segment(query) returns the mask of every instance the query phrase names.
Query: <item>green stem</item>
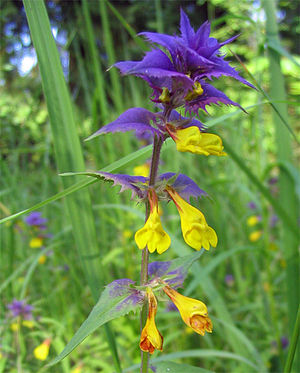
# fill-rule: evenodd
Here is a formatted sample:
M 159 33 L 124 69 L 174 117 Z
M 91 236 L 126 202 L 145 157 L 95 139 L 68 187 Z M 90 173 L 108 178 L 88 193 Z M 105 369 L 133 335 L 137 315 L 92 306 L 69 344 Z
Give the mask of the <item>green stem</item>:
M 155 136 L 154 140 L 152 157 L 151 161 L 149 181 L 149 187 L 154 185 L 157 174 L 159 162 L 161 148 L 164 140 L 160 137 Z M 141 277 L 140 281 L 142 286 L 148 282 L 148 274 L 149 252 L 147 247 L 142 251 L 141 268 Z M 149 361 L 149 353 L 141 351 L 141 364 L 140 373 L 148 373 Z M 141 331 L 146 322 L 148 310 L 148 306 L 146 302 L 142 309 L 140 317 L 140 326 Z M 149 201 L 146 206 L 145 222 L 148 218 L 149 214 Z
M 299 236 L 292 234 L 295 226 L 297 227 L 297 222 L 299 205 L 297 200 L 296 189 L 294 181 L 286 170 L 280 168 L 279 179 L 279 194 L 278 199 L 288 212 L 289 222 L 285 218 L 282 231 L 280 233 L 281 247 L 284 248 L 283 252 L 287 264 L 286 269 L 286 285 L 287 299 L 289 314 L 289 334 L 291 338 L 294 325 L 296 320 L 299 303 L 299 254 L 298 250 L 299 242 Z M 289 133 L 282 124 L 281 117 L 290 129 L 288 121 L 288 109 L 287 104 L 283 102 L 286 98 L 284 77 L 281 69 L 279 53 L 268 45 L 269 72 L 270 74 L 270 97 L 272 101 L 276 101 L 276 107 L 277 111 L 273 113 L 273 119 L 275 130 L 277 153 L 277 162 L 283 164 L 293 164 L 293 145 Z M 266 34 L 267 44 L 276 45 L 280 46 L 280 42 L 277 17 L 276 1 L 270 1 L 264 0 L 263 4 L 266 15 Z M 295 370 L 299 372 L 300 366 L 300 354 L 296 352 Z
M 300 331 L 300 306 L 298 309 L 297 318 L 295 324 L 293 333 L 289 349 L 287 358 L 284 369 L 284 373 L 288 373 L 291 372 L 292 365 L 294 358 Z

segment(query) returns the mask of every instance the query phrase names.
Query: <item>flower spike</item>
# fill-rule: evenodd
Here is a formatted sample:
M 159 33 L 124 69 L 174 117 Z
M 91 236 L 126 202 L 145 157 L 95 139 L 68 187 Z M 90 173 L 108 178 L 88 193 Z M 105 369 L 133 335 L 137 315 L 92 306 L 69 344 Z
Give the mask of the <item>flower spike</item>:
M 190 327 L 197 333 L 203 336 L 205 335 L 205 331 L 211 333 L 213 327 L 212 323 L 210 319 L 207 315 L 208 314 L 206 305 L 202 302 L 182 295 L 167 285 L 163 289 L 163 290 L 177 307 L 184 322 Z
M 216 247 L 218 241 L 216 233 L 213 228 L 209 227 L 207 223 L 203 214 L 197 209 L 188 203 L 172 188 L 168 186 L 166 189 L 168 193 L 174 202 L 177 208 L 180 215 L 181 221 L 181 225 L 184 241 L 190 246 L 198 251 L 203 247 L 205 250 L 209 250 L 210 246 Z
M 175 142 L 178 151 L 183 152 L 189 152 L 202 155 L 212 155 L 223 156 L 227 154 L 223 150 L 223 146 L 222 141 L 220 137 L 214 134 L 206 133 L 201 132 L 197 126 L 193 126 L 186 128 L 177 128 L 169 124 L 166 127 L 169 134 Z
M 149 308 L 146 324 L 142 331 L 140 341 L 140 349 L 145 352 L 149 352 L 151 355 L 156 349 L 162 351 L 163 349 L 163 338 L 156 326 L 155 321 L 155 317 L 157 310 L 157 302 L 152 290 L 149 286 L 147 289 L 147 293 Z
M 147 246 L 150 253 L 153 253 L 156 249 L 159 255 L 160 254 L 167 250 L 171 244 L 171 240 L 168 234 L 163 230 L 160 219 L 159 215 L 158 204 L 158 199 L 156 194 L 153 189 L 149 189 L 148 194 L 148 198 L 150 205 L 150 213 L 148 218 L 143 228 L 138 230 L 135 235 L 135 240 L 138 247 L 142 250 Z

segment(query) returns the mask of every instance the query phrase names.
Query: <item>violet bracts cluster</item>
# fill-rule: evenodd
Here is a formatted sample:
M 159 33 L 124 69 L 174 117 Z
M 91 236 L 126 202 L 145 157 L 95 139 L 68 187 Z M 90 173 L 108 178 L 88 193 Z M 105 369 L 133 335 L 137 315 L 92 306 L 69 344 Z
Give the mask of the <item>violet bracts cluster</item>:
M 141 108 L 130 108 L 112 122 L 102 127 L 88 139 L 108 133 L 134 131 L 137 138 L 146 139 L 154 145 L 151 162 L 147 164 L 148 176 L 140 175 L 133 176 L 103 172 L 92 172 L 84 174 L 95 176 L 121 186 L 121 191 L 130 190 L 140 203 L 144 203 L 146 207 L 145 224 L 136 231 L 135 240 L 137 247 L 142 250 L 141 283 L 137 287 L 133 281 L 126 279 L 114 281 L 110 286 L 112 298 L 117 293 L 129 294 L 118 307 L 122 307 L 127 303 L 145 304 L 141 318 L 143 326 L 141 332 L 140 345 L 143 360 L 148 359 L 148 353 L 163 349 L 163 337 L 156 327 L 155 318 L 158 309 L 157 292 L 159 299 L 172 300 L 185 323 L 200 335 L 212 332 L 212 323 L 208 316 L 207 307 L 203 302 L 182 295 L 175 289 L 181 286 L 186 275 L 187 268 L 191 263 L 183 261 L 186 266 L 177 266 L 175 270 L 172 262 L 149 262 L 149 252 L 164 253 L 172 244 L 170 236 L 163 226 L 160 216 L 160 203 L 170 202 L 175 204 L 181 220 L 181 229 L 183 238 L 188 245 L 197 251 L 217 246 L 218 240 L 215 230 L 210 226 L 202 212 L 190 203 L 190 197 L 200 198 L 206 196 L 206 192 L 199 188 L 197 184 L 184 174 L 171 172 L 158 174 L 161 147 L 168 137 L 175 142 L 178 151 L 208 156 L 213 155 L 222 156 L 226 155 L 221 138 L 215 134 L 208 133 L 204 124 L 195 117 L 201 109 L 205 111 L 207 106 L 213 104 L 221 104 L 241 106 L 212 85 L 212 78 L 218 79 L 223 76 L 231 77 L 252 88 L 252 85 L 240 76 L 237 70 L 226 61 L 220 51 L 221 47 L 233 41 L 234 37 L 220 43 L 210 35 L 210 24 L 206 21 L 196 32 L 192 27 L 186 14 L 181 9 L 180 36 L 146 32 L 141 33 L 153 46 L 141 61 L 129 61 L 119 62 L 114 65 L 124 75 L 134 75 L 144 80 L 152 89 L 151 100 L 155 108 L 154 112 Z M 142 367 L 148 365 L 142 360 Z

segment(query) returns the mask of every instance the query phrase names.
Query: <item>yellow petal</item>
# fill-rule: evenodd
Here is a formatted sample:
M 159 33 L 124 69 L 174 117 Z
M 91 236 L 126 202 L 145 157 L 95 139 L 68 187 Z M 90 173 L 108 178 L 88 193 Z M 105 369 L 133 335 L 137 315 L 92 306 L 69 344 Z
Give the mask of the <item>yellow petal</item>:
M 209 227 L 202 212 L 197 209 L 184 200 L 180 195 L 171 188 L 167 186 L 167 190 L 173 200 L 174 201 L 180 215 L 181 221 L 181 225 L 183 237 L 186 243 L 190 246 L 198 251 L 203 247 L 205 250 L 209 250 L 210 246 L 216 247 L 218 241 L 216 233 L 213 228 Z
M 41 237 L 35 237 L 30 240 L 29 245 L 32 248 L 39 248 L 43 246 L 43 238 Z
M 46 339 L 43 343 L 36 347 L 33 352 L 36 359 L 43 361 L 48 357 L 50 345 L 50 339 Z
M 168 286 L 163 287 L 163 291 L 167 294 L 177 307 L 184 322 L 196 332 L 201 335 L 203 335 L 207 332 L 212 332 L 212 323 L 207 314 L 207 309 L 206 305 L 202 302 L 198 300 L 184 296 Z
M 252 226 L 256 225 L 259 221 L 259 218 L 257 216 L 253 215 L 251 217 L 250 215 L 247 219 L 247 225 L 251 227 Z
M 139 249 L 143 249 L 147 246 L 150 253 L 153 253 L 156 249 L 159 254 L 167 250 L 171 244 L 171 240 L 168 234 L 163 230 L 158 212 L 157 205 L 150 213 L 148 218 L 144 226 L 136 232 L 135 236 L 135 240 L 137 245 Z
M 220 156 L 227 155 L 223 151 L 224 148 L 222 142 L 221 138 L 217 135 L 208 133 L 201 132 L 199 128 L 195 126 L 192 126 L 187 128 L 181 129 L 173 129 L 174 133 L 172 137 L 176 143 L 177 150 L 181 152 L 189 152 L 202 155 L 215 155 Z

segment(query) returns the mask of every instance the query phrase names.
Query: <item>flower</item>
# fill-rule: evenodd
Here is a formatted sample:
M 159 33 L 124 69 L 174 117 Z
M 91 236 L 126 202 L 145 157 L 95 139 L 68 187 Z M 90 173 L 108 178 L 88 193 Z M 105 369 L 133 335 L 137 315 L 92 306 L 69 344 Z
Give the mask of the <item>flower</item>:
M 156 349 L 162 351 L 163 349 L 163 338 L 156 326 L 155 321 L 155 317 L 157 310 L 157 302 L 152 290 L 149 286 L 147 289 L 148 305 L 149 309 L 146 324 L 141 333 L 140 342 L 140 349 L 145 352 L 149 352 L 151 355 Z
M 50 347 L 51 339 L 49 338 L 45 340 L 44 341 L 44 342 L 35 348 L 33 352 L 36 359 L 43 361 L 48 357 Z
M 248 217 L 247 220 L 247 224 L 249 227 L 254 226 L 259 222 L 261 221 L 261 217 L 256 215 L 252 215 Z
M 168 234 L 163 230 L 159 216 L 158 203 L 157 195 L 153 189 L 149 189 L 148 194 L 148 198 L 150 205 L 150 213 L 148 218 L 143 228 L 137 231 L 135 235 L 135 240 L 137 245 L 139 249 L 143 249 L 147 246 L 150 253 L 152 253 L 156 250 L 160 254 L 167 250 L 171 244 L 171 240 Z
M 38 260 L 39 265 L 40 264 L 44 264 L 46 262 L 47 258 L 47 256 L 45 255 L 41 255 Z
M 212 323 L 210 319 L 207 315 L 208 314 L 206 305 L 202 302 L 198 300 L 184 296 L 179 293 L 167 285 L 168 286 L 163 287 L 163 290 L 177 307 L 184 322 L 190 327 L 197 333 L 204 336 L 206 331 L 211 333 L 213 328 Z
M 29 243 L 30 248 L 41 248 L 43 245 L 43 237 L 35 237 L 31 239 Z
M 153 90 L 154 101 L 169 103 L 174 107 L 180 106 L 184 104 L 187 110 L 197 112 L 201 108 L 205 110 L 205 105 L 212 103 L 222 102 L 228 104 L 240 106 L 232 101 L 223 93 L 206 83 L 204 79 L 218 78 L 222 75 L 230 76 L 253 88 L 253 86 L 239 75 L 239 73 L 226 62 L 220 52 L 220 48 L 234 40 L 236 36 L 221 43 L 209 36 L 210 32 L 210 25 L 207 21 L 195 32 L 191 26 L 187 16 L 182 9 L 181 14 L 180 26 L 181 36 L 172 36 L 163 34 L 146 32 L 140 34 L 144 36 L 151 42 L 159 45 L 167 50 L 167 53 L 159 49 L 153 49 L 146 54 L 142 61 L 125 61 L 119 62 L 113 65 L 119 68 L 122 74 L 130 74 L 138 76 L 147 81 L 150 86 Z
M 167 186 L 166 190 L 174 202 L 177 208 L 180 215 L 181 221 L 181 226 L 184 240 L 188 245 L 197 250 L 199 250 L 203 247 L 205 250 L 209 250 L 210 246 L 216 247 L 218 241 L 216 233 L 213 228 L 209 227 L 207 223 L 203 214 L 197 209 L 188 203 L 171 187 Z
M 35 212 L 30 213 L 25 219 L 25 221 L 27 225 L 36 227 L 40 229 L 45 229 L 46 227 L 47 219 L 42 217 L 42 216 L 41 212 L 33 211 Z
M 254 201 L 250 201 L 247 205 L 247 207 L 250 209 L 254 209 L 252 210 L 257 209 L 256 203 Z
M 222 156 L 227 154 L 222 150 L 224 149 L 221 138 L 215 134 L 205 133 L 201 132 L 197 126 L 193 126 L 186 128 L 176 128 L 170 124 L 166 126 L 168 132 L 176 144 L 177 150 L 181 152 L 189 152 L 208 156 L 209 155 L 215 155 Z
M 225 283 L 230 287 L 232 287 L 234 283 L 234 276 L 231 274 L 227 274 L 225 277 Z
M 148 162 L 138 166 L 134 167 L 133 171 L 135 176 L 139 176 L 148 177 L 150 172 L 150 165 Z
M 11 312 L 12 317 L 17 317 L 19 316 L 26 320 L 31 320 L 32 318 L 32 311 L 34 308 L 33 306 L 25 303 L 25 300 L 21 300 L 19 301 L 15 299 L 14 299 L 12 303 L 11 303 L 6 306 Z
M 255 242 L 259 240 L 262 235 L 262 231 L 260 230 L 256 230 L 258 231 L 255 231 L 251 233 L 250 232 L 249 239 L 251 242 Z

